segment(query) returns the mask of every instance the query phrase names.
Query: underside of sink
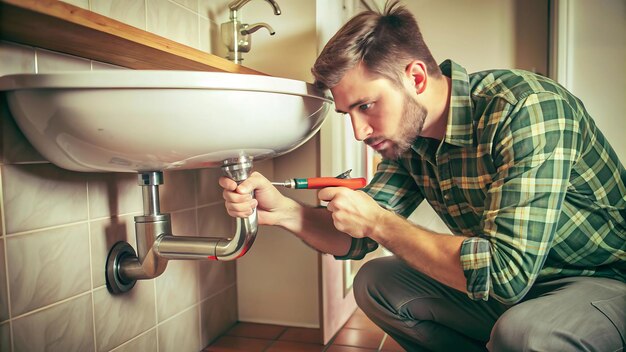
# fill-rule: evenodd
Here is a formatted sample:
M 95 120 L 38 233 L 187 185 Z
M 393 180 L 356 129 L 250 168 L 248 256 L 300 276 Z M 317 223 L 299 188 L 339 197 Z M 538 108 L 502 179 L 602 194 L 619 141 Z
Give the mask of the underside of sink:
M 55 164 L 65 169 L 90 172 L 140 172 L 156 170 L 200 168 L 218 166 L 224 160 L 245 155 L 260 160 L 284 154 L 300 146 L 317 132 L 332 105 L 332 98 L 305 82 L 274 77 L 208 72 L 119 70 L 74 73 L 12 75 L 0 78 L 0 90 L 5 91 L 9 107 L 17 123 L 29 140 L 42 155 Z

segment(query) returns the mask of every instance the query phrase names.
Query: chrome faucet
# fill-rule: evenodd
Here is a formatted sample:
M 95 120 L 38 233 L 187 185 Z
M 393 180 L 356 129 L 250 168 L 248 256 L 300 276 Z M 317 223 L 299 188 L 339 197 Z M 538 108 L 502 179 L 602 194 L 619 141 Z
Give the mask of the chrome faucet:
M 251 45 L 251 34 L 262 28 L 267 29 L 271 36 L 276 33 L 269 24 L 265 23 L 246 24 L 242 22 L 240 12 L 241 8 L 252 0 L 235 0 L 229 4 L 230 14 L 229 21 L 221 24 L 221 34 L 223 43 L 227 46 L 229 52 L 226 57 L 239 65 L 243 61 L 242 54 L 250 51 Z M 280 15 L 281 11 L 279 5 L 273 0 L 266 0 L 273 8 L 275 15 Z

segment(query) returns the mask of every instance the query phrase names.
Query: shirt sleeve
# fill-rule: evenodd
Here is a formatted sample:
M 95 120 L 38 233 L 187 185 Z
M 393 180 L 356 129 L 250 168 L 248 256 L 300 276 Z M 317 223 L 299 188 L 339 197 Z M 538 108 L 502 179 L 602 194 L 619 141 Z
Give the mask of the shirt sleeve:
M 361 190 L 369 195 L 381 206 L 386 209 L 394 212 L 406 218 L 413 212 L 423 199 L 422 193 L 419 190 L 413 178 L 406 169 L 399 161 L 384 159 L 379 165 L 375 174 L 371 182 Z M 364 238 L 353 238 L 350 249 L 346 255 L 342 256 L 335 256 L 336 259 L 344 260 L 349 259 L 361 259 L 368 253 L 376 249 L 378 245 L 375 241 L 366 237 Z
M 467 291 L 470 298 L 486 300 L 490 296 L 505 304 L 517 303 L 526 294 L 538 276 L 554 241 L 560 213 L 573 164 L 580 154 L 580 132 L 576 113 L 565 100 L 552 93 L 537 93 L 529 96 L 519 103 L 510 105 L 507 117 L 503 118 L 493 142 L 492 157 L 497 171 L 486 196 L 483 217 L 483 233 L 465 240 L 462 245 L 460 259 L 467 282 Z

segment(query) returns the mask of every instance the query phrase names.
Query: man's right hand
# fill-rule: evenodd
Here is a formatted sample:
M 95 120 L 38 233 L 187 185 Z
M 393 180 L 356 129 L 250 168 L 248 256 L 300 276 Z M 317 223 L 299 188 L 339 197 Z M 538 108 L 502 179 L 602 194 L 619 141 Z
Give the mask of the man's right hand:
M 261 174 L 257 172 L 253 172 L 249 177 L 239 185 L 234 181 L 226 177 L 221 177 L 219 180 L 220 187 L 224 188 L 223 196 L 228 214 L 233 217 L 247 217 L 251 215 L 256 206 L 257 209 L 259 225 L 280 225 L 280 221 L 289 217 L 289 211 L 294 210 L 294 206 L 299 207 L 298 203 L 284 196 Z

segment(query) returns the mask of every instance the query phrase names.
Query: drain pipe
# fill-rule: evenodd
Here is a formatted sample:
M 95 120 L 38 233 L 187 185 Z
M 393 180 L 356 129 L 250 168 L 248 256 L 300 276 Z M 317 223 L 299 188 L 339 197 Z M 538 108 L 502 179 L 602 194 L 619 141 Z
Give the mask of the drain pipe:
M 136 280 L 151 279 L 157 277 L 165 271 L 168 260 L 174 259 L 217 260 L 234 260 L 244 255 L 251 247 L 256 237 L 258 226 L 258 221 L 256 209 L 250 217 L 236 219 L 237 228 L 232 238 L 197 237 L 185 236 L 173 236 L 171 229 L 171 222 L 169 214 L 160 213 L 158 186 L 163 184 L 163 174 L 159 171 L 143 173 L 139 175 L 139 185 L 142 186 L 144 215 L 135 217 L 135 225 L 138 253 L 126 242 L 122 241 L 115 244 L 109 253 L 106 266 L 106 277 L 107 287 L 111 293 L 117 294 L 129 291 L 135 285 Z M 252 168 L 252 158 L 245 156 L 237 158 L 224 160 L 222 170 L 225 175 L 239 183 L 247 179 Z

